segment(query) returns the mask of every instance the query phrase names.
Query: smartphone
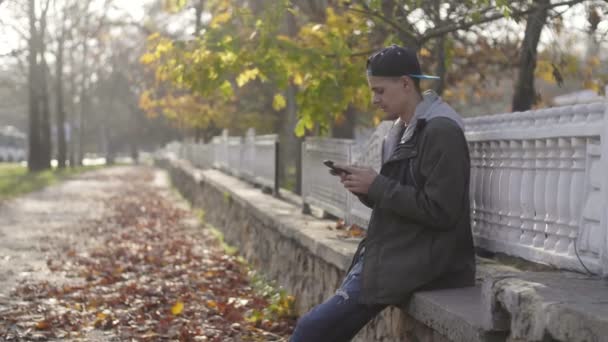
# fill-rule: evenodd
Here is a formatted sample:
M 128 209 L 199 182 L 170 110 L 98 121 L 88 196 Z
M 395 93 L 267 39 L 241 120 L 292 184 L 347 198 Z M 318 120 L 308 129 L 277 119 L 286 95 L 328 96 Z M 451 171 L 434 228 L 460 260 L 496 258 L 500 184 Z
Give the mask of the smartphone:
M 343 173 L 347 174 L 351 174 L 348 171 L 338 167 L 334 166 L 334 162 L 330 160 L 326 160 L 322 163 L 325 165 L 331 169 L 331 170 L 337 174 Z

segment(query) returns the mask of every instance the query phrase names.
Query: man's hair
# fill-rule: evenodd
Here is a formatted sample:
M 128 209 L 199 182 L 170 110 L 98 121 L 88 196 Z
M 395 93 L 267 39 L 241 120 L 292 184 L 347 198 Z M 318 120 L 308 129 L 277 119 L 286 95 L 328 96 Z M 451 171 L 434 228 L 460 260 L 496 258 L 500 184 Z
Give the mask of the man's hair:
M 422 93 L 420 85 L 420 80 L 419 78 L 415 78 L 411 77 L 409 78 L 413 81 L 415 90 L 420 94 Z

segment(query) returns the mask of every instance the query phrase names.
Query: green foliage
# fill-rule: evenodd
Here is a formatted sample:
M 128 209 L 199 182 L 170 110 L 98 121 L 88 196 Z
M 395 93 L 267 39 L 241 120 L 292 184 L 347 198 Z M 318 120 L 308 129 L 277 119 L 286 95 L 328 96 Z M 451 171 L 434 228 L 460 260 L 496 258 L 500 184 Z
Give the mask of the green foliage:
M 228 204 L 229 203 L 232 201 L 232 196 L 230 192 L 226 191 L 223 192 L 223 197 L 224 203 Z
M 196 216 L 201 223 L 205 221 L 206 213 L 206 211 L 205 210 L 201 208 L 198 208 L 193 210 Z
M 100 168 L 100 166 L 91 166 L 72 168 L 47 170 L 39 172 L 28 172 L 27 167 L 16 164 L 0 164 L 0 200 L 2 200 L 14 197 L 38 190 L 86 171 L 88 171 Z
M 225 242 L 223 233 L 219 230 L 215 228 L 208 224 L 206 224 L 206 229 L 208 229 L 216 238 L 222 247 L 225 253 L 232 256 L 236 255 L 238 252 L 238 248 L 230 245 Z
M 268 282 L 261 274 L 251 269 L 250 268 L 249 274 L 250 282 L 255 293 L 260 296 L 269 300 L 269 305 L 261 310 L 253 310 L 247 315 L 246 320 L 254 324 L 258 324 L 266 320 L 271 321 L 276 321 L 282 318 L 292 318 L 296 317 L 294 303 L 295 305 L 295 298 L 287 293 L 284 289 L 277 287 L 276 284 Z

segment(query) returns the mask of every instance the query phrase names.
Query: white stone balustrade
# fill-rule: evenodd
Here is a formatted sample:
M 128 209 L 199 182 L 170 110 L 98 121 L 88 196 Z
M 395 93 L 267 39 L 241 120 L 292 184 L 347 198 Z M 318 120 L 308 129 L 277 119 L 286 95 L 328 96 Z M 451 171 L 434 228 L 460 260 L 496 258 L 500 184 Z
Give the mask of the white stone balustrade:
M 254 149 L 255 157 L 253 160 L 253 164 L 254 175 L 253 182 L 271 189 L 275 190 L 275 183 L 278 182 L 277 177 L 277 159 L 278 139 L 278 134 L 270 134 L 268 135 L 264 135 L 256 136 L 254 142 Z
M 488 250 L 517 256 L 533 261 L 550 264 L 562 268 L 584 271 L 585 267 L 597 274 L 608 272 L 607 253 L 607 218 L 608 188 L 606 184 L 608 177 L 608 143 L 607 102 L 603 101 L 466 119 L 466 136 L 469 143 L 471 159 L 471 199 L 472 225 L 477 245 Z
M 241 161 L 243 157 L 243 137 L 227 137 L 228 163 L 228 168 L 224 171 L 227 171 L 231 174 L 237 177 L 241 175 Z
M 369 166 L 379 172 L 381 167 L 381 163 L 382 149 L 384 138 L 392 126 L 392 122 L 383 121 L 376 129 L 368 141 L 364 146 L 353 146 L 351 154 L 350 164 L 365 166 Z M 371 213 L 371 209 L 362 204 L 356 196 L 348 192 L 347 195 L 347 211 L 345 219 L 347 224 L 355 224 L 363 229 L 367 229 Z
M 212 138 L 212 143 L 214 147 L 214 167 L 225 170 L 229 169 L 228 150 L 228 131 L 223 129 L 222 136 L 217 136 Z
M 278 144 L 278 136 L 274 134 L 255 136 L 255 130 L 250 129 L 244 137 L 229 136 L 226 130 L 219 136 L 213 137 L 209 144 L 187 142 L 176 146 L 172 144 L 171 149 L 178 150 L 180 157 L 189 160 L 194 165 L 200 168 L 216 168 L 266 188 L 275 190 L 276 176 L 276 159 Z
M 274 190 L 276 178 L 276 156 L 277 152 L 278 135 L 274 134 L 256 136 L 255 130 L 252 128 L 248 130 L 244 140 L 242 160 L 240 170 L 240 176 L 251 182 Z
M 302 145 L 302 196 L 304 203 L 316 206 L 324 210 L 325 212 L 337 217 L 345 218 L 347 210 L 347 193 L 337 177 L 329 174 L 329 170 L 323 163 L 324 160 L 331 160 L 336 163 L 349 164 L 352 159 L 351 154 L 354 143 L 353 140 L 312 137 L 305 140 Z

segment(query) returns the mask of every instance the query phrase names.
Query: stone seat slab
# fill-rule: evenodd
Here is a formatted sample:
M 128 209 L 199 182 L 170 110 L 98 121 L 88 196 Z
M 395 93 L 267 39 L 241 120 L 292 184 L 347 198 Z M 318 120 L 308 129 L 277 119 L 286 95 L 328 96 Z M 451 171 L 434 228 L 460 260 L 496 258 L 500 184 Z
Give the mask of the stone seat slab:
M 454 341 L 469 342 L 504 341 L 507 333 L 498 331 L 487 331 L 482 324 L 485 311 L 483 306 L 481 284 L 473 287 L 416 292 L 408 305 L 408 313 L 414 318 Z

